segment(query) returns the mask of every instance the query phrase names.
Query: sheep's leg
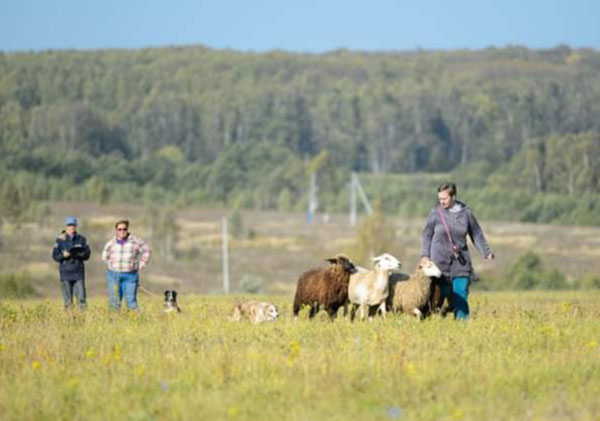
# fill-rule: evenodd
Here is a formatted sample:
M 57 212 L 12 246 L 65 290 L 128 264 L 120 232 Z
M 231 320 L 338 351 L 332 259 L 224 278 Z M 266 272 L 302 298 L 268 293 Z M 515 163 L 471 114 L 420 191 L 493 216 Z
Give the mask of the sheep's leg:
M 310 319 L 314 318 L 317 313 L 318 313 L 319 309 L 318 305 L 313 305 L 310 310 L 309 313 L 309 319 Z
M 362 321 L 366 320 L 365 319 L 366 313 L 365 315 L 366 305 L 363 303 L 361 303 L 360 306 L 360 320 Z
M 369 321 L 371 321 L 372 322 L 378 311 L 379 306 L 368 306 L 368 311 Z
M 386 303 L 384 300 L 379 307 L 379 309 L 381 312 L 382 317 L 385 321 L 386 319 Z
M 453 307 L 450 302 L 446 303 L 441 307 L 440 313 L 442 317 L 446 317 L 448 313 L 450 313 L 454 311 Z
M 356 314 L 356 310 L 357 308 L 356 304 L 352 304 L 351 306 L 350 313 L 350 320 L 353 322 L 355 318 Z
M 293 311 L 294 319 L 297 320 L 301 305 L 295 301 L 294 302 L 293 307 Z
M 453 293 L 452 290 L 452 285 L 450 288 L 450 293 L 448 294 L 447 301 L 447 306 L 444 307 L 446 308 L 442 308 L 443 313 L 444 311 L 444 315 L 445 317 L 448 313 L 452 313 L 455 314 L 456 310 L 456 302 L 455 298 L 458 298 L 458 295 Z
M 441 289 L 441 282 L 445 281 L 441 278 L 432 278 L 431 288 L 430 291 L 429 304 L 431 313 L 438 313 L 442 306 L 444 297 L 442 296 Z
M 421 309 L 421 310 L 423 314 L 423 318 L 426 318 L 432 315 L 433 313 L 431 306 L 431 302 L 428 300 Z
M 337 315 L 337 312 L 339 308 L 334 306 L 333 307 L 329 307 L 327 310 L 328 313 L 331 321 L 333 322 L 335 319 Z

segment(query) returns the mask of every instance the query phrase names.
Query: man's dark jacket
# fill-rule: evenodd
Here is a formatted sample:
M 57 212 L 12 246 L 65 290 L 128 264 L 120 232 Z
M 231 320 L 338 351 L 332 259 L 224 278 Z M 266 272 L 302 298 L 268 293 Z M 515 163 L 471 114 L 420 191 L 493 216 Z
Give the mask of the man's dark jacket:
M 59 263 L 59 268 L 61 281 L 68 281 L 85 280 L 85 276 L 84 261 L 89 259 L 91 251 L 85 237 L 77 233 L 72 238 L 63 231 L 61 235 L 56 240 L 53 250 L 53 259 Z M 63 257 L 63 250 L 65 250 L 72 254 L 67 258 Z

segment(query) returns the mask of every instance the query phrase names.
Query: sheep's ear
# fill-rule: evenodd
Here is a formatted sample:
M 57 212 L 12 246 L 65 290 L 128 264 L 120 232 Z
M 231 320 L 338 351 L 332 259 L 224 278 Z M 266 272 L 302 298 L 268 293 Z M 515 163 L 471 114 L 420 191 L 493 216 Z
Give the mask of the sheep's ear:
M 166 298 L 169 292 L 169 290 L 165 290 L 164 294 L 165 296 Z
M 335 258 L 327 258 L 329 259 L 325 259 L 325 261 L 330 263 L 333 264 L 337 263 L 337 259 Z

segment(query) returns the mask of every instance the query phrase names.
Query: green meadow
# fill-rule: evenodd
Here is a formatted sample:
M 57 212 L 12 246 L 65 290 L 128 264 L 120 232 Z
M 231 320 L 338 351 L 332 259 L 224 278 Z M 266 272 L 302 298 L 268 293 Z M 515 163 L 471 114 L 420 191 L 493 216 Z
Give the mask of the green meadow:
M 598 420 L 600 409 L 600 292 L 474 292 L 471 297 L 472 318 L 467 324 L 436 316 L 422 322 L 400 314 L 370 322 L 350 322 L 341 315 L 331 324 L 322 312 L 311 322 L 304 311 L 296 322 L 291 315 L 291 295 L 261 296 L 279 306 L 281 319 L 264 325 L 230 322 L 228 318 L 235 296 L 182 295 L 181 299 L 182 314 L 163 314 L 161 299 L 142 295 L 140 313 L 109 312 L 104 297 L 91 298 L 88 312 L 64 311 L 58 299 L 3 300 L 0 305 L 0 412 L 3 420 L 60 419 L 90 420 L 231 419 L 295 420 L 318 419 L 407 419 L 480 420 L 485 419 Z

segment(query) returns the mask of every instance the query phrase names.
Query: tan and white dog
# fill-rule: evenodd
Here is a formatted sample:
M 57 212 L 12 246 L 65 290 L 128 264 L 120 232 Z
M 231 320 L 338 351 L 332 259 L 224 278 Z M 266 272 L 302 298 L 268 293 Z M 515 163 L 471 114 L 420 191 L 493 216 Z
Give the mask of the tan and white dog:
M 230 318 L 233 321 L 240 321 L 243 319 L 247 319 L 255 324 L 272 321 L 276 320 L 279 316 L 278 310 L 276 306 L 270 303 L 251 300 L 241 300 L 236 302 L 232 311 Z

